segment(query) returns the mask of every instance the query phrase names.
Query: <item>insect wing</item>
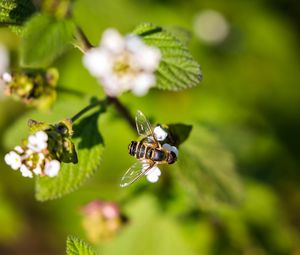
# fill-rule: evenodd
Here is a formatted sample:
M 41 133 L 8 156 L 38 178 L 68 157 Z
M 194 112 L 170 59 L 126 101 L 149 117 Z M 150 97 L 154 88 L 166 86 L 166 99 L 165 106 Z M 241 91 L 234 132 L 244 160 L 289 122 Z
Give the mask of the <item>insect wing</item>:
M 141 111 L 137 111 L 136 118 L 135 116 L 136 126 L 137 130 L 139 135 L 147 137 L 147 136 L 153 136 L 153 132 L 151 128 L 151 126 L 149 122 L 145 116 Z
M 130 185 L 141 177 L 145 175 L 155 164 L 151 163 L 150 164 L 140 161 L 139 161 L 135 163 L 126 171 L 121 180 L 120 187 L 126 187 Z

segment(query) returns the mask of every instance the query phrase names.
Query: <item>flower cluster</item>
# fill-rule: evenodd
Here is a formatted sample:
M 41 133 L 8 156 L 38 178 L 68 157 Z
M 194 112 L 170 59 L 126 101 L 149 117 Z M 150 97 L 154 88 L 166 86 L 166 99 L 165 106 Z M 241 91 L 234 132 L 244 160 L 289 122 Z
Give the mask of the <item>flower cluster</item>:
M 168 151 L 173 152 L 174 152 L 177 157 L 178 157 L 178 151 L 177 147 L 171 145 L 167 143 L 163 143 L 166 139 L 168 135 L 168 131 L 167 133 L 161 126 L 156 126 L 153 131 L 154 133 L 155 138 L 161 143 L 162 143 L 162 147 Z M 161 174 L 161 173 L 160 169 L 156 166 L 154 166 L 145 174 L 148 181 L 152 183 L 154 183 L 158 181 Z M 145 163 L 143 166 L 143 170 L 146 170 L 149 166 L 149 165 Z
M 117 232 L 121 227 L 124 222 L 124 217 L 121 215 L 119 207 L 116 203 L 97 200 L 93 200 L 82 208 L 83 219 L 82 224 L 86 232 L 88 238 L 90 242 L 94 243 L 98 243 L 107 240 L 111 239 Z
M 131 90 L 136 95 L 141 96 L 147 93 L 150 87 L 155 86 L 156 79 L 154 74 L 159 64 L 161 56 L 160 50 L 158 48 L 147 46 L 137 35 L 129 35 L 123 38 L 116 29 L 109 29 L 104 32 L 99 48 L 93 48 L 86 53 L 83 59 L 83 63 L 93 76 L 97 78 L 102 85 L 107 95 L 114 97 L 118 96 L 123 92 Z
M 28 137 L 27 141 L 24 141 L 24 146 L 16 146 L 13 151 L 6 154 L 4 159 L 6 163 L 14 170 L 20 170 L 22 176 L 32 178 L 33 174 L 37 175 L 53 177 L 58 175 L 60 168 L 60 163 L 57 159 L 53 159 L 48 149 L 48 136 L 46 132 L 42 131 L 39 131 L 34 134 Z
M 7 72 L 3 73 L 1 79 L 4 84 L 4 94 L 7 96 L 11 96 L 16 99 L 21 101 L 26 104 L 29 105 L 44 109 L 50 108 L 56 98 L 56 93 L 55 88 L 59 77 L 58 71 L 54 68 L 50 68 L 45 71 L 43 70 L 34 70 L 22 71 L 10 73 Z

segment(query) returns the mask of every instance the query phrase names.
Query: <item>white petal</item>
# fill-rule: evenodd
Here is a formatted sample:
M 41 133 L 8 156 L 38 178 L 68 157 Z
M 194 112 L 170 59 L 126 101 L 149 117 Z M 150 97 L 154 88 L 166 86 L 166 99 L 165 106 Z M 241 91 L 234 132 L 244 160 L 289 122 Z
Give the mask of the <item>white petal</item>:
M 134 65 L 139 67 L 139 68 L 149 72 L 153 72 L 157 69 L 161 58 L 161 54 L 159 49 L 158 48 L 150 47 L 145 45 L 144 47 L 134 54 L 133 60 L 134 62 L 133 63 Z
M 41 175 L 42 171 L 40 166 L 38 166 L 32 171 L 37 175 Z
M 45 155 L 42 153 L 38 153 L 38 160 L 37 164 L 41 164 L 45 158 Z
M 58 175 L 60 168 L 60 162 L 57 160 L 51 160 L 51 161 L 46 163 L 44 171 L 46 175 L 50 177 L 54 177 Z
M 14 149 L 16 152 L 21 154 L 25 152 L 24 151 L 22 147 L 20 146 L 16 146 Z
M 35 144 L 37 141 L 36 136 L 34 135 L 30 135 L 28 138 L 28 142 L 31 144 Z
M 10 73 L 6 72 L 5 71 L 2 75 L 3 82 L 4 80 L 7 84 L 8 83 L 12 81 L 12 77 Z
M 101 77 L 105 75 L 109 75 L 112 71 L 113 61 L 113 57 L 108 51 L 104 49 L 95 48 L 90 50 L 85 54 L 83 58 L 83 62 L 84 66 L 88 69 L 91 74 L 96 77 Z
M 27 147 L 33 151 L 35 152 L 39 152 L 47 148 L 47 142 L 46 142 L 48 137 L 46 133 L 42 131 L 40 131 L 34 134 L 29 136 L 28 138 L 28 142 Z
M 177 147 L 173 146 L 170 145 L 170 144 L 165 143 L 162 147 L 167 150 L 170 151 L 174 152 L 176 154 L 177 158 L 179 153 Z
M 161 172 L 159 168 L 157 167 L 153 167 L 146 175 L 147 180 L 152 183 L 154 183 L 158 181 L 159 177 L 161 174 Z
M 112 97 L 115 97 L 120 95 L 123 91 L 122 86 L 120 86 L 120 82 L 119 78 L 115 75 L 111 74 L 113 75 L 110 75 L 106 76 L 101 79 L 101 82 L 106 93 L 108 95 Z
M 33 154 L 35 152 L 33 150 L 29 149 L 28 148 L 25 152 L 25 158 Z
M 24 165 L 22 165 L 20 169 L 21 172 L 23 177 L 27 177 L 32 178 L 33 176 L 32 172 Z
M 156 139 L 159 141 L 161 141 L 165 140 L 168 135 L 168 134 L 164 129 L 159 126 L 156 126 L 153 131 Z
M 38 131 L 35 135 L 38 141 L 44 142 L 48 140 L 48 136 L 47 133 L 46 133 L 43 131 Z
M 140 50 L 144 48 L 145 45 L 143 41 L 139 36 L 133 35 L 128 35 L 125 39 L 126 49 L 133 53 L 139 52 Z
M 138 96 L 142 96 L 146 94 L 151 87 L 155 84 L 155 75 L 151 74 L 144 73 L 137 76 L 134 81 L 132 90 L 134 94 Z
M 100 46 L 105 48 L 115 54 L 119 54 L 123 51 L 125 46 L 123 37 L 122 36 L 116 29 L 107 29 L 103 34 Z
M 15 170 L 19 169 L 21 165 L 21 159 L 20 155 L 15 152 L 16 151 L 13 151 L 9 152 L 9 153 L 5 155 L 4 159 L 7 165 L 11 166 L 12 169 Z

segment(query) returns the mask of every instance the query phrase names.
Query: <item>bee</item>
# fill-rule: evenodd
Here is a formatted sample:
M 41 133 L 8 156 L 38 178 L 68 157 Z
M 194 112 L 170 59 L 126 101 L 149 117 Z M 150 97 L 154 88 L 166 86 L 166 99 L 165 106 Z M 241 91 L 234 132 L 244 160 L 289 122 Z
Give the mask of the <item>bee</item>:
M 139 141 L 133 141 L 129 144 L 128 148 L 129 154 L 139 160 L 135 163 L 126 171 L 121 180 L 120 186 L 124 187 L 128 186 L 137 180 L 141 177 L 145 175 L 154 167 L 159 164 L 172 164 L 176 162 L 177 156 L 175 152 L 165 149 L 161 144 L 156 138 L 149 122 L 141 111 L 137 111 L 135 119 L 136 123 L 136 127 L 138 134 L 143 138 Z

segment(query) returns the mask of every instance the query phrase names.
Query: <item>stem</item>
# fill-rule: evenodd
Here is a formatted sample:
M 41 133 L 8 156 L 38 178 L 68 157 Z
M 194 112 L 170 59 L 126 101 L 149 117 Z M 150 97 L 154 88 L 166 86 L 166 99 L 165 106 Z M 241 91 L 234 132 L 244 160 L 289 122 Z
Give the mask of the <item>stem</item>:
M 136 127 L 135 120 L 131 115 L 131 114 L 126 106 L 123 105 L 118 99 L 119 98 L 112 97 L 108 97 L 108 102 L 109 104 L 113 104 L 116 108 L 118 112 L 122 115 L 131 127 L 135 130 L 136 130 Z
M 0 22 L 0 27 L 11 26 L 21 26 L 22 24 L 22 23 L 10 21 L 6 21 L 8 22 Z
M 84 108 L 72 117 L 71 116 L 71 121 L 74 122 L 78 119 L 84 114 L 90 110 L 100 105 L 105 106 L 105 105 L 107 102 L 107 100 L 105 99 L 103 100 L 99 100 L 92 103 Z

